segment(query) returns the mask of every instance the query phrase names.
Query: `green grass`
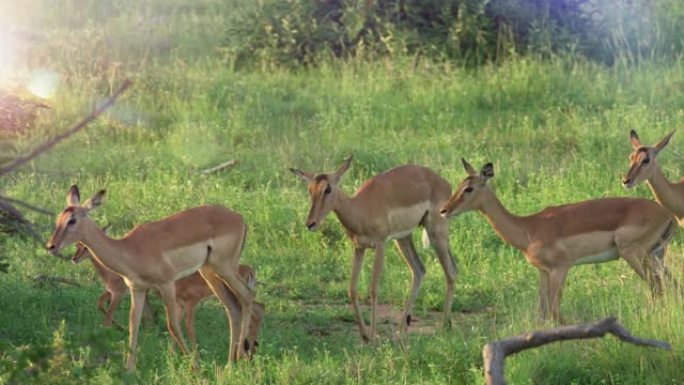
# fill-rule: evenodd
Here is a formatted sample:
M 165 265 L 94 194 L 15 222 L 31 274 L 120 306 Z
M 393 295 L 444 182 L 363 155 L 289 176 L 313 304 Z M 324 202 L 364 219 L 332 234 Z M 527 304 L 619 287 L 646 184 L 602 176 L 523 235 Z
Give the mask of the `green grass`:
M 350 153 L 355 158 L 342 183 L 348 194 L 377 172 L 409 162 L 429 166 L 455 185 L 465 176 L 459 158 L 466 157 L 476 168 L 491 160 L 498 171 L 493 183 L 503 203 L 515 213 L 530 213 L 552 205 L 605 196 L 651 196 L 643 185 L 634 191 L 623 191 L 618 178 L 627 169 L 628 129 L 637 128 L 644 142 L 653 142 L 678 125 L 684 116 L 681 100 L 684 62 L 646 63 L 638 67 L 608 68 L 569 58 L 541 61 L 530 58 L 468 70 L 450 64 L 403 57 L 372 61 L 330 62 L 316 69 L 234 71 L 221 45 L 231 9 L 215 1 L 101 1 L 32 2 L 17 10 L 11 2 L 0 2 L 0 24 L 39 36 L 20 71 L 49 67 L 62 75 L 62 86 L 32 134 L 16 141 L 24 149 L 69 126 L 128 76 L 136 84 L 105 117 L 24 168 L 1 179 L 2 193 L 60 212 L 69 184 L 78 183 L 84 196 L 107 187 L 107 201 L 92 215 L 99 224 L 112 223 L 112 234 L 120 236 L 137 223 L 156 220 L 183 209 L 206 203 L 221 203 L 243 214 L 251 230 L 242 260 L 255 268 L 260 282 L 257 299 L 268 306 L 257 358 L 226 368 L 228 324 L 217 302 L 208 302 L 198 311 L 197 332 L 202 352 L 202 372 L 190 372 L 188 360 L 176 354 L 161 321 L 141 330 L 137 381 L 148 384 L 233 383 L 339 384 L 344 383 L 483 384 L 481 350 L 485 342 L 541 327 L 536 310 L 537 273 L 516 250 L 501 241 L 477 212 L 461 216 L 451 221 L 451 246 L 460 270 L 456 287 L 453 329 L 432 334 L 412 334 L 405 345 L 390 341 L 388 324 L 383 324 L 381 341 L 372 347 L 361 343 L 347 299 L 352 250 L 337 219 L 330 215 L 319 233 L 309 233 L 303 225 L 308 208 L 306 188 L 287 168 L 296 167 L 315 172 L 334 169 Z M 684 342 L 682 300 L 673 294 L 651 303 L 645 286 L 623 261 L 597 266 L 581 266 L 571 270 L 561 308 L 570 322 L 592 321 L 613 313 L 636 335 L 667 340 L 674 345 L 671 353 L 626 345 L 613 339 L 563 343 L 519 354 L 507 361 L 507 378 L 515 384 L 684 384 Z M 50 344 L 64 319 L 66 341 L 84 354 L 93 336 L 109 341 L 110 360 L 103 360 L 90 381 L 119 384 L 127 333 L 116 330 L 97 335 L 102 319 L 94 304 L 102 289 L 88 263 L 74 266 L 51 257 L 38 245 L 16 237 L 2 236 L 2 251 L 11 264 L 10 273 L 0 275 L 0 339 L 13 346 Z M 444 301 L 444 277 L 432 250 L 419 250 L 428 271 L 417 302 L 416 316 L 434 323 Z M 381 302 L 400 312 L 409 286 L 410 273 L 394 247 L 389 249 L 381 286 Z M 660 158 L 667 175 L 674 180 L 682 174 L 678 135 Z M 34 287 L 32 277 L 40 273 L 77 279 L 83 286 Z M 241 160 L 230 172 L 203 177 L 197 171 L 229 159 Z M 679 273 L 683 239 L 677 235 L 668 253 L 668 264 Z M 53 229 L 53 218 L 29 214 L 46 237 Z M 60 380 L 77 377 L 77 363 L 67 364 Z M 360 284 L 365 298 L 371 258 L 367 258 Z M 117 314 L 118 323 L 126 324 L 128 299 Z M 161 317 L 160 301 L 153 302 Z

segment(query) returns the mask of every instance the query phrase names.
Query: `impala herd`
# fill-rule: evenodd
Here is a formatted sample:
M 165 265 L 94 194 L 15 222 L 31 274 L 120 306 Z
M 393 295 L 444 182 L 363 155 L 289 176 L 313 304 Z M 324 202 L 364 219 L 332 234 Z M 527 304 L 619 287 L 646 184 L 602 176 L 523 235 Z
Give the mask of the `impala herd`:
M 621 181 L 629 189 L 645 180 L 658 202 L 637 198 L 602 198 L 547 208 L 535 214 L 520 216 L 510 213 L 497 197 L 490 184 L 495 170 L 489 162 L 478 171 L 462 159 L 467 175 L 453 193 L 450 184 L 429 168 L 412 165 L 400 166 L 377 175 L 364 183 L 352 197 L 346 195 L 339 183 L 350 166 L 351 156 L 334 172 L 316 174 L 292 168 L 292 172 L 307 182 L 311 205 L 305 226 L 312 231 L 317 230 L 331 211 L 335 213 L 350 239 L 353 249 L 349 295 L 361 336 L 368 343 L 377 337 L 377 300 L 387 242 L 394 241 L 413 274 L 399 329 L 404 336 L 411 322 L 411 313 L 426 271 L 413 243 L 412 234 L 417 227 L 423 227 L 426 238 L 434 248 L 446 276 L 443 327 L 450 324 L 457 265 L 450 250 L 448 219 L 468 211 L 480 210 L 500 238 L 522 252 L 529 263 L 539 270 L 539 305 L 542 318 L 551 317 L 561 323 L 560 302 L 568 271 L 573 265 L 599 263 L 623 258 L 649 286 L 653 295 L 661 295 L 665 278 L 672 278 L 664 265 L 665 252 L 678 222 L 684 220 L 684 183 L 669 183 L 658 164 L 657 156 L 671 140 L 672 132 L 651 148 L 642 144 L 632 129 L 629 169 Z M 105 315 L 104 326 L 112 326 L 114 313 L 127 287 L 131 295 L 127 370 L 135 371 L 137 336 L 150 288 L 163 300 L 169 332 L 182 353 L 197 352 L 194 324 L 195 307 L 203 300 L 214 295 L 224 307 L 229 323 L 228 362 L 253 355 L 257 346 L 257 337 L 265 310 L 264 305 L 254 301 L 256 278 L 251 267 L 240 264 L 240 256 L 246 242 L 247 228 L 242 216 L 222 206 L 206 205 L 186 210 L 156 222 L 139 225 L 120 239 L 112 239 L 89 216 L 89 212 L 101 204 L 106 191 L 101 190 L 82 203 L 78 187 L 73 185 L 67 195 L 67 205 L 57 218 L 55 229 L 46 247 L 53 255 L 72 243 L 78 243 L 74 264 L 89 258 L 106 287 L 98 302 L 98 307 Z M 364 321 L 358 297 L 359 277 L 365 252 L 369 248 L 375 250 L 369 294 L 371 313 L 369 329 Z M 186 345 L 180 325 L 183 311 L 191 348 Z

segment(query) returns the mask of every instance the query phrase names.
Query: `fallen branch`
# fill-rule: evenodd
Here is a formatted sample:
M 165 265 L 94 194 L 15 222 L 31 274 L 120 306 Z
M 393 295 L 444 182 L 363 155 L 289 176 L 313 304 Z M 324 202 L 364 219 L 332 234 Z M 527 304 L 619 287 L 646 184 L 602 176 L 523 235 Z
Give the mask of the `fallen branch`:
M 0 176 L 8 173 L 20 166 L 28 162 L 37 156 L 50 149 L 60 142 L 79 131 L 102 114 L 106 109 L 113 105 L 119 96 L 128 88 L 133 84 L 128 78 L 119 89 L 107 100 L 99 107 L 94 110 L 86 117 L 78 123 L 68 130 L 45 142 L 37 147 L 27 155 L 18 157 L 8 165 L 0 168 Z
M 648 346 L 661 348 L 667 350 L 671 349 L 670 344 L 664 341 L 645 339 L 632 336 L 619 322 L 616 318 L 611 316 L 595 323 L 582 325 L 567 326 L 532 332 L 497 341 L 487 343 L 483 349 L 485 380 L 487 385 L 505 385 L 504 370 L 504 363 L 506 356 L 525 350 L 557 341 L 576 339 L 585 339 L 602 337 L 609 333 L 626 342 L 641 346 Z
M 229 168 L 233 167 L 239 163 L 239 161 L 235 159 L 233 159 L 208 169 L 203 170 L 202 169 L 201 174 L 206 175 L 219 172 Z
M 44 287 L 48 285 L 52 286 L 56 286 L 58 284 L 66 284 L 71 285 L 77 287 L 81 287 L 80 283 L 75 280 L 68 278 L 56 276 L 50 276 L 43 274 L 37 274 L 32 279 L 37 287 Z
M 45 209 L 38 207 L 17 199 L 11 198 L 4 196 L 0 196 L 0 200 L 2 200 L 19 205 L 26 208 L 39 213 L 47 215 L 54 215 L 54 213 Z

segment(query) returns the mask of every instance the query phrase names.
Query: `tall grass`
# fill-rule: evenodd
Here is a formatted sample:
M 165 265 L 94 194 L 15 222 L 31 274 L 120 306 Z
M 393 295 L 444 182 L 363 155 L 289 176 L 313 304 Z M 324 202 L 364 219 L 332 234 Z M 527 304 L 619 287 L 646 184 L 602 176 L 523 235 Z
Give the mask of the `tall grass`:
M 309 233 L 303 225 L 309 201 L 304 186 L 286 169 L 293 166 L 312 171 L 332 170 L 350 153 L 355 159 L 342 184 L 349 194 L 374 174 L 400 164 L 415 163 L 431 167 L 454 184 L 465 177 L 459 162 L 463 156 L 476 166 L 493 160 L 498 174 L 492 182 L 501 200 L 515 213 L 530 213 L 552 205 L 605 196 L 636 195 L 651 198 L 645 187 L 629 192 L 620 188 L 619 175 L 626 170 L 629 128 L 637 128 L 642 137 L 654 140 L 675 127 L 684 117 L 681 101 L 684 67 L 682 61 L 648 61 L 636 66 L 607 67 L 573 57 L 547 59 L 523 58 L 473 69 L 440 61 L 401 55 L 384 59 L 326 61 L 314 69 L 235 71 L 220 46 L 230 10 L 216 1 L 64 2 L 57 9 L 39 1 L 4 14 L 5 23 L 38 36 L 23 71 L 47 67 L 62 74 L 62 86 L 33 133 L 19 142 L 24 149 L 69 125 L 127 76 L 136 84 L 108 116 L 0 183 L 5 194 L 60 211 L 69 185 L 77 182 L 84 195 L 107 187 L 107 202 L 92 215 L 99 224 L 112 223 L 112 235 L 121 235 L 136 224 L 156 220 L 188 207 L 206 203 L 224 204 L 243 214 L 251 229 L 242 260 L 255 268 L 259 281 L 257 299 L 266 303 L 267 313 L 257 358 L 224 369 L 227 352 L 227 324 L 217 302 L 206 303 L 198 313 L 197 328 L 202 357 L 202 371 L 193 374 L 188 359 L 176 354 L 161 322 L 142 328 L 138 374 L 131 379 L 120 375 L 127 333 L 116 330 L 98 337 L 112 353 L 87 380 L 98 383 L 241 383 L 482 383 L 481 348 L 486 341 L 541 327 L 536 310 L 537 274 L 519 252 L 502 243 L 479 214 L 468 214 L 451 221 L 451 245 L 459 265 L 453 330 L 411 335 L 405 345 L 389 338 L 393 326 L 383 322 L 381 343 L 369 346 L 361 344 L 346 297 L 352 249 L 336 219 L 330 216 L 319 233 Z M 510 383 L 559 384 L 609 384 L 682 383 L 682 300 L 672 292 L 660 301 L 649 301 L 647 288 L 623 262 L 576 268 L 570 273 L 561 311 L 572 322 L 584 322 L 615 313 L 634 334 L 671 341 L 675 351 L 668 353 L 627 346 L 610 339 L 559 344 L 517 355 L 507 365 Z M 11 273 L 0 276 L 0 338 L 12 347 L 53 345 L 56 329 L 69 345 L 92 351 L 92 334 L 102 320 L 94 305 L 101 288 L 89 266 L 72 266 L 47 255 L 40 245 L 12 237 L 2 237 L 2 249 L 11 264 Z M 417 302 L 416 317 L 430 327 L 444 300 L 444 278 L 432 250 L 419 250 L 428 271 Z M 381 286 L 381 301 L 399 313 L 411 278 L 397 251 L 390 250 Z M 31 277 L 40 273 L 69 277 L 83 282 L 83 287 L 35 287 Z M 677 136 L 660 160 L 671 179 L 682 174 Z M 240 165 L 224 174 L 201 176 L 198 170 L 235 157 Z M 78 363 L 67 360 L 56 378 L 71 382 L 83 377 Z M 679 273 L 683 246 L 678 235 L 668 253 L 668 265 Z M 46 236 L 52 231 L 52 218 L 32 216 Z M 368 286 L 370 264 L 365 264 L 361 288 Z M 116 318 L 125 325 L 127 301 Z

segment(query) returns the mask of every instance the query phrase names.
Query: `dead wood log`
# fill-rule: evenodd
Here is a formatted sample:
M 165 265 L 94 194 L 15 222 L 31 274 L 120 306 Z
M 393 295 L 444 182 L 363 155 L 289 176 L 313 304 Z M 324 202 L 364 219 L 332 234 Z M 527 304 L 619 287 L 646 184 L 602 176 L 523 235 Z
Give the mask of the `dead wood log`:
M 201 171 L 201 174 L 206 175 L 219 172 L 233 167 L 238 164 L 238 160 L 234 159 L 222 163 L 218 165 Z
M 505 339 L 487 343 L 483 349 L 485 380 L 487 385 L 505 385 L 504 370 L 504 363 L 506 356 L 553 342 L 574 339 L 585 339 L 602 337 L 609 333 L 626 342 L 641 346 L 657 347 L 667 350 L 671 349 L 670 344 L 664 341 L 645 339 L 633 336 L 623 327 L 615 317 L 611 316 L 592 324 L 566 326 L 527 333 Z

